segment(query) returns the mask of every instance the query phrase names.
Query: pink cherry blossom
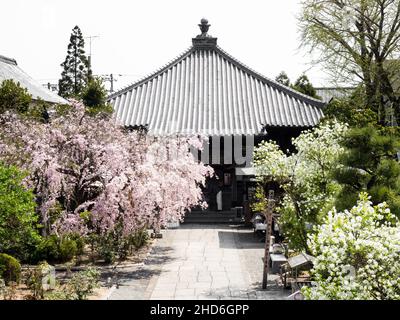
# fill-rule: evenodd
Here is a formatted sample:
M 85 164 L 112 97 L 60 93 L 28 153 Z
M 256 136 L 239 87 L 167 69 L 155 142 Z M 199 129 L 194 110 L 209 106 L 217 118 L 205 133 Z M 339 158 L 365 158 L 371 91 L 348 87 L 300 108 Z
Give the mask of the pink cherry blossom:
M 194 206 L 203 205 L 201 188 L 205 183 L 206 177 L 213 174 L 212 169 L 197 161 L 189 151 L 192 146 L 200 147 L 203 143 L 200 137 L 151 137 L 135 131 L 128 131 L 112 119 L 101 116 L 87 116 L 83 105 L 73 100 L 72 109 L 63 116 L 52 116 L 50 123 L 44 124 L 15 114 L 7 113 L 0 116 L 0 158 L 3 162 L 16 165 L 26 170 L 29 174 L 26 183 L 35 193 L 44 234 L 76 232 L 83 234 L 95 232 L 100 234 L 109 232 L 120 222 L 123 226 L 123 233 L 127 235 L 144 226 L 158 230 L 171 220 L 182 220 L 187 212 Z

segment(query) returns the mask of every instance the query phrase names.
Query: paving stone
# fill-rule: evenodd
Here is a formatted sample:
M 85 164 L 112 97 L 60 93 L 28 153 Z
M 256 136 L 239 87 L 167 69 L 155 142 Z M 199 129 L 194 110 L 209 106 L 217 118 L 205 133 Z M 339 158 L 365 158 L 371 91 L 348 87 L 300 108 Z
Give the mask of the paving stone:
M 182 281 L 196 281 L 198 276 L 198 272 L 179 272 L 179 279 Z
M 175 283 L 164 283 L 160 282 L 162 283 L 157 283 L 154 288 L 154 290 L 161 291 L 165 291 L 167 292 L 171 291 L 175 291 L 177 284 Z
M 212 272 L 224 272 L 226 271 L 225 267 L 218 264 L 219 265 L 206 266 L 207 270 L 207 271 Z
M 124 277 L 120 279 L 123 284 L 110 295 L 110 299 L 159 299 L 163 300 L 180 299 L 210 299 L 214 300 L 223 299 L 258 299 L 265 300 L 284 299 L 291 293 L 273 287 L 273 278 L 277 276 L 270 275 L 269 279 L 272 287 L 267 291 L 260 291 L 263 270 L 262 259 L 264 252 L 264 245 L 253 234 L 252 230 L 221 225 L 182 225 L 178 229 L 162 231 L 163 238 L 157 240 L 152 252 L 145 263 L 145 268 L 141 269 L 136 267 L 124 271 Z
M 210 277 L 200 276 L 202 277 L 198 277 L 197 280 L 200 283 L 207 283 L 211 284 L 212 280 L 212 278 Z
M 175 297 L 180 296 L 194 296 L 195 294 L 195 289 L 193 288 L 189 288 L 187 289 L 177 289 L 175 292 Z
M 179 281 L 176 285 L 176 289 L 185 289 L 189 288 L 189 286 L 191 283 L 192 282 L 184 281 Z
M 210 271 L 206 270 L 208 269 L 204 269 L 200 271 L 199 270 L 198 275 L 200 277 L 202 276 L 207 277 L 211 277 L 211 275 Z
M 229 282 L 212 282 L 211 284 L 211 288 L 214 289 L 229 288 Z
M 190 296 L 185 295 L 183 296 L 175 296 L 175 299 L 173 300 L 197 300 L 197 296 L 194 295 Z
M 166 295 L 162 295 L 158 296 L 152 296 L 151 295 L 150 300 L 174 300 L 174 297 L 164 296 Z
M 221 277 L 225 277 L 227 276 L 227 272 L 225 271 L 218 271 L 210 270 L 211 276 L 214 278 Z
M 171 277 L 167 278 L 165 277 L 161 277 L 159 278 L 157 283 L 160 284 L 175 284 L 179 281 L 179 277 L 177 276 L 175 277 Z
M 187 265 L 185 266 L 181 266 L 179 270 L 181 272 L 187 271 L 192 272 L 197 271 L 197 267 L 194 265 Z
M 208 282 L 199 282 L 189 283 L 188 287 L 190 288 L 199 289 L 210 289 L 211 287 L 211 281 L 206 281 Z
M 169 291 L 161 289 L 162 290 L 153 290 L 151 297 L 160 297 L 158 296 L 167 297 L 171 297 L 171 299 L 174 295 L 175 290 L 169 290 Z
M 197 296 L 196 294 L 197 298 L 197 300 L 218 300 L 214 297 L 210 296 L 201 294 L 200 292 Z

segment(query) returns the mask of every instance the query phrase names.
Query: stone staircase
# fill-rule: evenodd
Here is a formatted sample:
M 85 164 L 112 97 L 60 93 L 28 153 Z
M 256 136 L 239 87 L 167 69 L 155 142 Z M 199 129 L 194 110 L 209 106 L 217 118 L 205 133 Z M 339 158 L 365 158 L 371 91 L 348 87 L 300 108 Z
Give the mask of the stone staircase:
M 242 223 L 242 218 L 238 216 L 237 212 L 235 210 L 223 211 L 198 211 L 196 210 L 186 214 L 183 224 L 223 224 L 238 223 Z

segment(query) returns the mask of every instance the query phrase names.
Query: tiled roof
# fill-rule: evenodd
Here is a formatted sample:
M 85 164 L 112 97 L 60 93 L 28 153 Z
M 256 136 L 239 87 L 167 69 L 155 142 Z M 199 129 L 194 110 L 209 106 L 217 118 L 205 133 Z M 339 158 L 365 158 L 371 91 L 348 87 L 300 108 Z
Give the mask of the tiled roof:
M 210 135 L 254 135 L 262 133 L 266 127 L 310 127 L 316 125 L 323 115 L 322 107 L 325 105 L 321 101 L 311 98 L 269 79 L 252 70 L 228 54 L 216 45 L 216 38 L 206 37 L 202 38 L 199 36 L 193 40 L 193 46 L 160 70 L 130 86 L 110 95 L 109 100 L 114 108 L 116 120 L 127 126 L 147 126 L 150 134 L 161 135 L 177 133 L 192 133 Z
M 18 67 L 17 62 L 13 59 L 2 56 L 0 56 L 0 83 L 4 80 L 11 79 L 15 81 L 15 82 L 19 82 L 22 87 L 26 88 L 31 95 L 34 100 L 39 98 L 45 101 L 52 103 L 58 103 L 63 104 L 68 103 L 68 101 L 47 89 L 45 88 L 39 83 L 32 78 L 20 68 Z
M 319 88 L 315 88 L 316 92 L 316 94 L 320 97 L 323 102 L 328 103 L 333 99 L 336 98 L 342 98 L 350 96 L 355 89 L 356 88 L 350 87 L 323 87 Z

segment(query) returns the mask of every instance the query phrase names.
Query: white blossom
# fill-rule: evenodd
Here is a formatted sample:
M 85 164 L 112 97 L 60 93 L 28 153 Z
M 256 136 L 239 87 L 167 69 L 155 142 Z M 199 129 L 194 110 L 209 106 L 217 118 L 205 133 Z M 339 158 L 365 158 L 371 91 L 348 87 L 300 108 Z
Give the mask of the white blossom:
M 349 211 L 341 212 L 332 211 L 324 218 L 324 223 L 317 228 L 317 233 L 309 237 L 309 245 L 316 257 L 312 273 L 317 286 L 302 289 L 306 299 L 360 299 L 367 300 L 400 299 L 400 222 L 390 211 L 384 203 L 373 207 L 366 194 L 361 194 L 358 204 Z M 342 270 L 346 265 L 354 268 L 355 274 L 350 276 L 336 270 Z M 342 239 L 344 245 L 333 240 Z

